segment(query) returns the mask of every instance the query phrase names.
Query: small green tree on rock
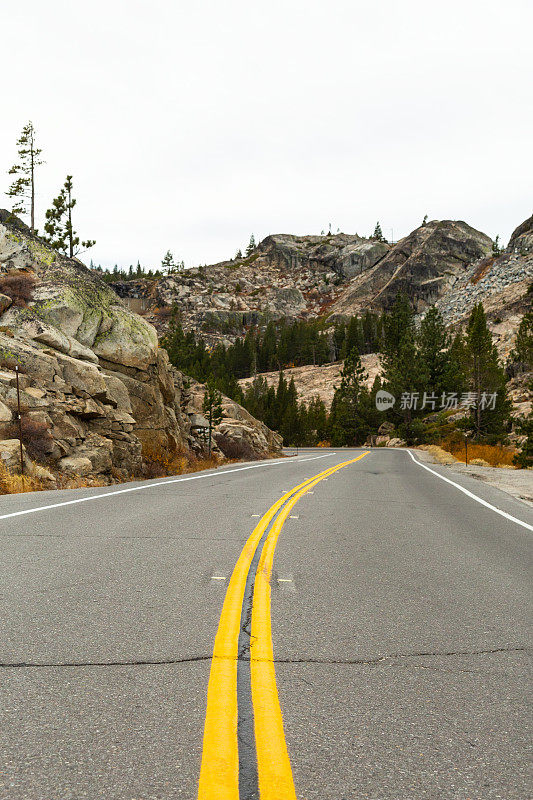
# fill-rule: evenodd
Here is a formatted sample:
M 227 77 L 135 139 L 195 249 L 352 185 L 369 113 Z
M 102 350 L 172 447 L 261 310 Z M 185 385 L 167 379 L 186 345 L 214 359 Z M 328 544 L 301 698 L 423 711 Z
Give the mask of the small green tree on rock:
M 250 238 L 249 243 L 246 249 L 246 255 L 247 257 L 251 255 L 255 249 L 256 247 L 256 243 L 255 238 L 253 233 L 252 233 Z
M 178 266 L 174 260 L 173 254 L 168 249 L 165 255 L 161 262 L 161 268 L 164 274 L 172 274 L 178 271 Z
M 384 236 L 382 230 L 379 220 L 376 224 L 374 232 L 372 238 L 380 242 L 385 242 L 387 241 Z
M 52 202 L 52 207 L 46 211 L 46 222 L 44 227 L 48 243 L 55 249 L 65 254 L 72 258 L 83 250 L 91 248 L 97 242 L 93 240 L 87 240 L 81 241 L 73 227 L 72 212 L 77 202 L 72 195 L 73 184 L 72 175 L 67 175 L 65 182 L 58 196 Z
M 40 158 L 42 150 L 36 147 L 36 136 L 33 124 L 30 120 L 23 129 L 17 142 L 19 162 L 9 169 L 9 174 L 17 176 L 7 191 L 7 195 L 13 199 L 12 211 L 16 214 L 23 213 L 28 213 L 28 204 L 30 215 L 30 227 L 32 236 L 35 232 L 35 169 L 44 163 Z

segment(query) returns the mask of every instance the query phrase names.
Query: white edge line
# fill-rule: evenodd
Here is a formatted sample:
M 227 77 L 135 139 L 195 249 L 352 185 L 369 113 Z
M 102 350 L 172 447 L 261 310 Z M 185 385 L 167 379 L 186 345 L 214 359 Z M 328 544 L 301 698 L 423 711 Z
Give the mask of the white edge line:
M 507 519 L 533 532 L 533 526 L 499 509 L 448 478 L 442 475 L 419 461 L 410 450 L 407 450 L 412 460 L 418 465 L 456 488 L 469 497 Z
M 336 452 L 296 461 L 296 459 L 284 459 L 265 461 L 264 463 L 213 472 L 197 474 L 186 477 L 174 478 L 162 481 L 142 484 L 142 485 L 75 499 L 9 513 L 0 516 L 0 520 L 80 503 L 111 497 L 118 495 L 152 488 L 164 485 L 201 479 L 212 478 L 232 473 L 268 466 L 281 465 L 292 463 L 301 463 L 304 461 L 316 460 L 337 455 Z

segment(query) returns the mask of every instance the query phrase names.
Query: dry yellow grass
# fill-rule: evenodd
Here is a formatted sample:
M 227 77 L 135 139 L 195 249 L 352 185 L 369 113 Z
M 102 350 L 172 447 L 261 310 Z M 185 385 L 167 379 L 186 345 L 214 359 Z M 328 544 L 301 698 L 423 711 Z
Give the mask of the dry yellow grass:
M 468 462 L 472 463 L 477 460 L 481 460 L 492 466 L 513 468 L 513 458 L 516 453 L 516 450 L 498 445 L 477 444 L 468 442 Z M 464 441 L 442 441 L 441 447 L 460 461 L 465 461 L 465 446 Z
M 22 493 L 34 491 L 39 491 L 45 488 L 42 482 L 26 475 L 12 474 L 8 469 L 2 459 L 0 459 L 0 494 L 5 494 Z
M 184 474 L 192 472 L 215 468 L 220 464 L 219 459 L 213 455 L 210 457 L 198 457 L 192 454 L 188 454 L 181 452 L 170 453 L 159 447 L 143 446 L 143 459 L 145 463 L 144 477 L 150 478 Z M 228 463 L 227 459 L 224 463 Z

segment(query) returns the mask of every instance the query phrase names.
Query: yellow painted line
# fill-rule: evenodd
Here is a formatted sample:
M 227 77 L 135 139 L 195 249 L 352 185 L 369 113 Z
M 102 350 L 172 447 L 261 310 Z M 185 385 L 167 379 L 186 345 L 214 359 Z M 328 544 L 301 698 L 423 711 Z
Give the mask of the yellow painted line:
M 257 524 L 242 550 L 231 577 L 226 593 L 215 641 L 207 695 L 207 705 L 204 729 L 203 748 L 199 782 L 198 800 L 238 800 L 237 689 L 237 660 L 241 613 L 247 577 L 256 548 L 267 527 L 282 506 L 291 495 L 316 480 L 316 476 L 298 485 L 281 497 L 263 516 Z M 330 468 L 319 475 L 325 475 L 335 468 Z
M 293 494 L 291 498 L 277 517 L 265 542 L 256 573 L 252 612 L 251 649 L 251 681 L 260 796 L 261 800 L 296 800 L 296 796 L 291 766 L 284 735 L 282 714 L 276 684 L 271 626 L 271 588 L 270 581 L 276 544 L 284 524 L 291 510 L 300 498 L 326 476 L 369 455 L 365 452 L 357 458 L 345 462 L 318 476 Z

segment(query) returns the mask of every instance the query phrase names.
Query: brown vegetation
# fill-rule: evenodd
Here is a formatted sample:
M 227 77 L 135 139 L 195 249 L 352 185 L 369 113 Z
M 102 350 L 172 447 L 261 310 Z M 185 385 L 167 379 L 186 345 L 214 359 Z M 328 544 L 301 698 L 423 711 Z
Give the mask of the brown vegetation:
M 197 471 L 216 468 L 220 463 L 216 456 L 206 457 L 199 457 L 190 452 L 176 451 L 174 454 L 164 450 L 161 447 L 148 445 L 143 447 L 143 461 L 142 478 L 149 479 L 184 474 Z
M 495 445 L 468 443 L 468 460 L 470 463 L 478 459 L 485 461 L 489 466 L 513 467 L 513 459 L 516 454 L 516 449 Z M 464 441 L 446 440 L 440 443 L 442 449 L 451 454 L 459 461 L 465 461 L 465 445 Z
M 11 272 L 0 276 L 0 292 L 10 297 L 15 306 L 25 307 L 28 301 L 32 299 L 35 286 L 35 278 L 32 273 L 20 272 Z
M 19 425 L 18 421 L 14 421 L 6 428 L 4 438 L 11 439 L 17 439 L 22 438 L 23 443 L 30 458 L 39 462 L 46 461 L 53 449 L 53 439 L 51 435 L 47 424 L 34 419 L 28 416 L 22 415 L 21 423 L 22 433 L 21 437 L 19 433 Z
M 256 460 L 257 456 L 250 444 L 244 440 L 237 440 L 221 433 L 217 433 L 215 438 L 218 446 L 227 459 L 238 461 L 251 461 Z
M 495 256 L 490 256 L 481 260 L 476 268 L 474 273 L 471 279 L 471 284 L 477 284 L 487 273 L 495 260 Z
M 45 486 L 40 480 L 24 475 L 10 473 L 2 459 L 0 459 L 0 493 L 1 495 L 44 490 Z

